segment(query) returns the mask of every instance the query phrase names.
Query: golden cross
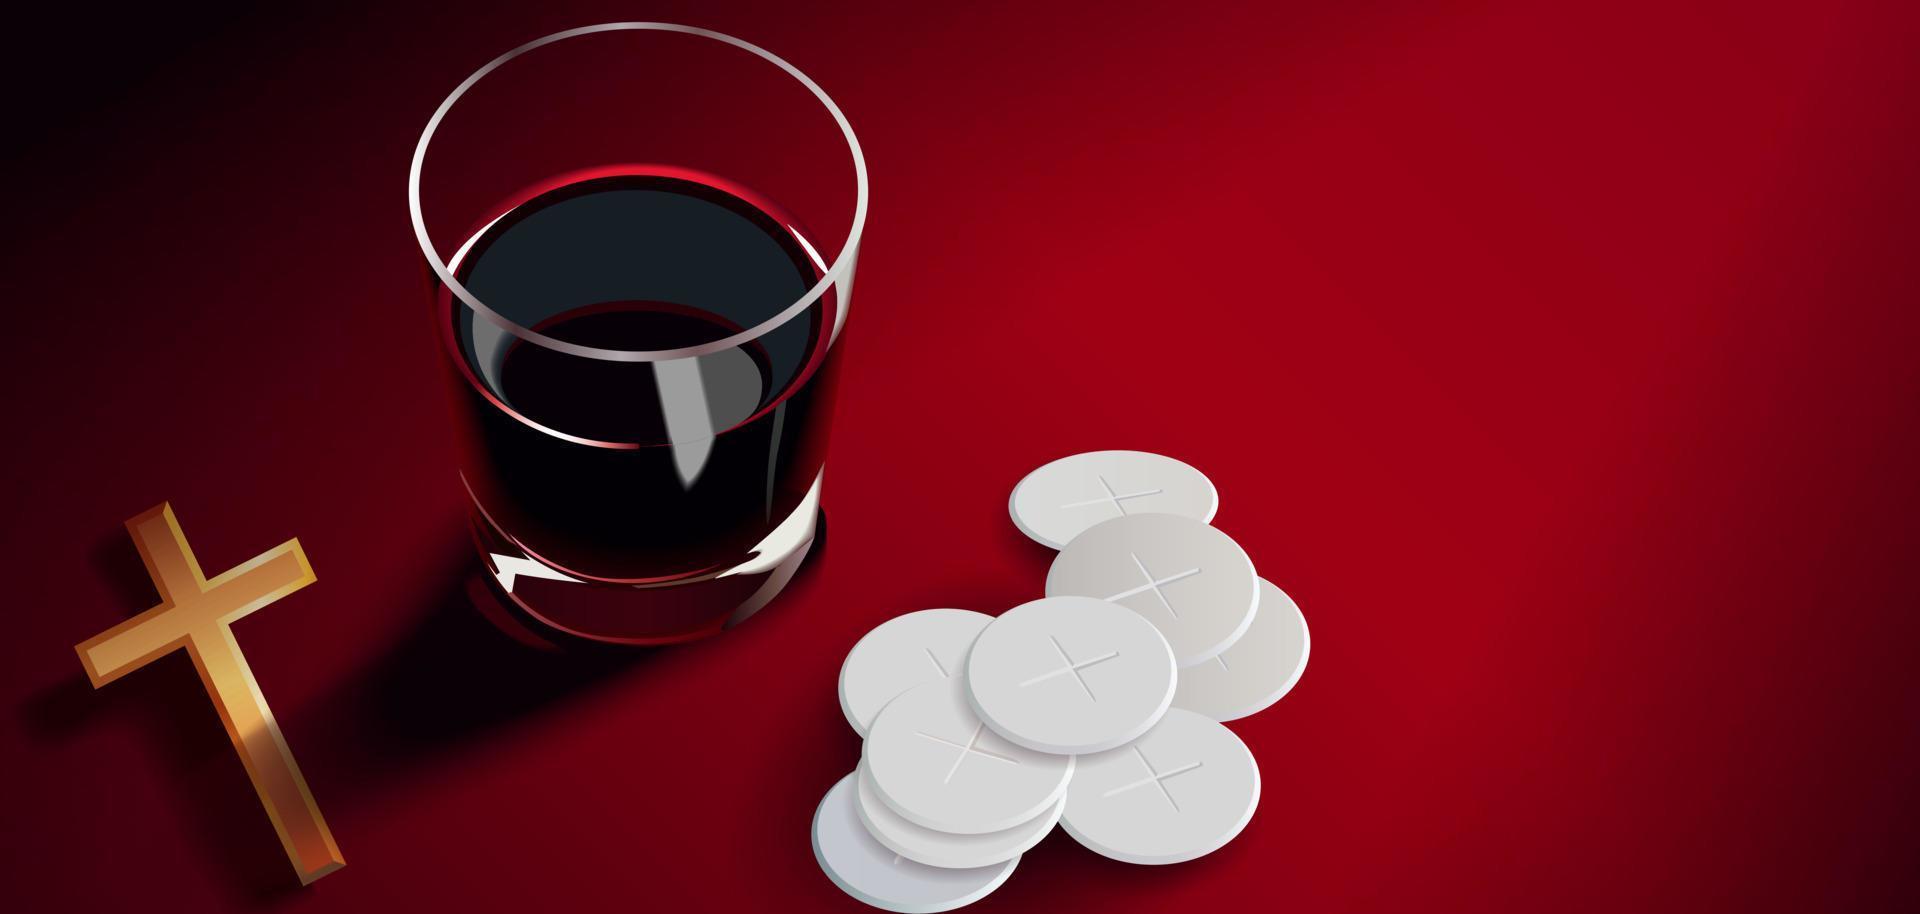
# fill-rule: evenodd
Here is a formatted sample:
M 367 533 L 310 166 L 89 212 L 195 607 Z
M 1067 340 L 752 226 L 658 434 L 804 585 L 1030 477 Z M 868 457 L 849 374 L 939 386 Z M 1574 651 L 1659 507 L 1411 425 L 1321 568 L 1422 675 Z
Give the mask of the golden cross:
M 76 646 L 90 681 L 97 688 L 181 647 L 188 651 L 302 884 L 309 884 L 345 864 L 230 628 L 233 622 L 315 581 L 315 576 L 296 538 L 208 580 L 204 575 L 169 505 L 164 503 L 125 522 L 161 598 L 160 604 Z

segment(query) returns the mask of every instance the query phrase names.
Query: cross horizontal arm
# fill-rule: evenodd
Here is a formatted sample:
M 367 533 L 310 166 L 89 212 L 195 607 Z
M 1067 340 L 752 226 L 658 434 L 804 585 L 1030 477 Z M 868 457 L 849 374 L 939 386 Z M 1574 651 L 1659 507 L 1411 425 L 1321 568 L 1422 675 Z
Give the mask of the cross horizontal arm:
M 182 645 L 189 634 L 232 622 L 313 582 L 316 578 L 297 540 L 291 540 L 208 581 L 202 579 L 191 593 L 182 593 L 78 645 L 76 649 L 92 684 L 98 688 Z M 198 576 L 199 568 L 188 559 L 193 574 Z

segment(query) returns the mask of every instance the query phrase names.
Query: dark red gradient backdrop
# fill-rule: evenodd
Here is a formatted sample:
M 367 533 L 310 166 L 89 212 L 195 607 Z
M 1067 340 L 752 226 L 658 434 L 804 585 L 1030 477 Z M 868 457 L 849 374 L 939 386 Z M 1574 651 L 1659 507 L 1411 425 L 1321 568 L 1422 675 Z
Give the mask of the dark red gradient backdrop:
M 162 12 L 16 22 L 8 56 L 5 394 L 4 798 L 0 882 L 7 910 L 852 910 L 812 862 L 806 828 L 816 800 L 858 757 L 832 693 L 843 652 L 884 617 L 937 604 L 996 611 L 1038 594 L 1048 557 L 1003 516 L 1006 492 L 1027 469 L 1072 450 L 1161 450 L 1206 469 L 1224 494 L 1219 520 L 1309 614 L 1316 650 L 1301 687 L 1273 710 L 1236 726 L 1263 765 L 1265 802 L 1244 836 L 1209 859 L 1166 869 L 1121 866 L 1053 835 L 979 911 L 1910 910 L 1916 904 L 1920 431 L 1916 17 L 1905 3 L 1750 4 L 1338 3 L 1230 7 L 571 3 L 432 10 L 349 4 L 308 12 Z M 823 558 L 781 603 L 725 638 L 616 662 L 528 654 L 460 609 L 467 548 L 403 176 L 418 128 L 450 86 L 497 51 L 561 27 L 644 17 L 690 22 L 761 41 L 806 69 L 841 100 L 868 145 L 875 189 L 826 494 L 831 531 Z M 240 624 L 238 634 L 350 864 L 300 890 L 184 657 L 92 692 L 70 646 L 153 601 L 120 522 L 169 499 L 210 571 L 298 535 L 319 582 Z

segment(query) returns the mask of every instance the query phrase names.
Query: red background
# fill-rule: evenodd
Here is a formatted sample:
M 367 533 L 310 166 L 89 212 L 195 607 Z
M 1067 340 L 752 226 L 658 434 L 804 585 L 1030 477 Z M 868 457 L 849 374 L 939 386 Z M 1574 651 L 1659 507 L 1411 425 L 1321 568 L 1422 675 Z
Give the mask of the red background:
M 6 75 L 13 106 L 1 369 L 9 412 L 5 460 L 4 891 L 10 909 L 853 909 L 814 867 L 806 829 L 817 799 L 858 757 L 832 692 L 840 658 L 883 618 L 936 604 L 996 611 L 1037 595 L 1049 556 L 1007 522 L 1005 495 L 1026 470 L 1073 450 L 1161 450 L 1205 469 L 1223 492 L 1219 523 L 1306 609 L 1316 647 L 1302 685 L 1274 709 L 1235 726 L 1259 756 L 1267 793 L 1249 830 L 1211 858 L 1166 869 L 1113 864 L 1054 834 L 980 910 L 1911 910 L 1916 894 L 1915 508 L 1920 508 L 1914 249 L 1920 92 L 1915 23 L 1905 4 L 1320 4 L 1058 8 L 577 3 L 494 9 L 154 13 L 16 22 Z M 547 659 L 518 648 L 459 605 L 468 548 L 402 180 L 418 128 L 451 85 L 497 51 L 564 26 L 641 17 L 693 22 L 771 46 L 835 93 L 867 143 L 875 188 L 826 492 L 830 532 L 823 558 L 774 608 L 724 638 L 613 663 Z M 153 601 L 121 521 L 169 499 L 210 572 L 298 535 L 320 580 L 242 623 L 238 634 L 350 865 L 300 889 L 184 656 L 93 692 L 71 646 Z

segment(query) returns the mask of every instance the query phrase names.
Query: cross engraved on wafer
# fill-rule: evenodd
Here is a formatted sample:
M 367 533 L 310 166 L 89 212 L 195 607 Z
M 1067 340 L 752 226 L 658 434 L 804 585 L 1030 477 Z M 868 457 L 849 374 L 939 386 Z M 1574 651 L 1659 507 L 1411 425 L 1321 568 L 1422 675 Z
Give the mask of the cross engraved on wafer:
M 160 604 L 75 646 L 90 681 L 97 688 L 180 648 L 188 653 L 232 741 L 301 882 L 306 885 L 346 865 L 231 630 L 231 623 L 315 581 L 315 575 L 296 538 L 288 541 L 209 580 L 204 575 L 169 505 L 164 503 L 125 522 L 161 598 Z
M 1165 490 L 1157 488 L 1124 494 L 1117 494 L 1113 487 L 1105 480 L 1103 475 L 1096 474 L 1096 478 L 1100 483 L 1106 494 L 1102 497 L 1060 505 L 1061 509 L 1084 507 L 1103 504 L 1110 504 L 1117 510 L 1118 514 L 1124 516 L 1128 514 L 1123 502 L 1128 499 L 1160 494 Z
M 1147 772 L 1147 777 L 1112 789 L 1102 794 L 1102 798 L 1108 798 L 1133 789 L 1151 784 L 1159 788 L 1160 792 L 1177 814 L 1181 810 L 1163 781 L 1202 767 L 1203 763 L 1198 761 L 1163 772 L 1157 772 L 1138 747 L 1131 745 L 1131 749 Z
M 925 654 L 938 672 L 942 678 L 952 678 L 944 666 L 930 648 L 922 647 Z
M 916 735 L 962 750 L 943 779 L 942 783 L 949 783 L 967 758 L 971 755 L 976 755 L 1010 764 L 1019 765 L 1017 760 L 977 747 L 984 730 L 984 723 L 977 724 L 967 743 L 963 744 L 921 731 L 916 731 Z
M 1065 665 L 1048 672 L 1019 683 L 1022 688 L 1063 675 L 1072 674 L 1090 700 L 1098 701 L 1080 671 L 1089 667 L 1121 656 L 1117 650 L 1077 663 L 1072 660 L 1056 637 L 1049 635 L 1049 639 Z
M 1110 602 L 1115 602 L 1152 590 L 1163 606 L 1173 617 L 1178 618 L 1178 614 L 1161 588 L 1166 585 L 1201 573 L 1201 569 L 1196 567 L 1157 579 L 1151 574 L 1136 553 L 1129 552 L 1129 556 L 1140 572 L 1146 583 L 1105 598 Z

